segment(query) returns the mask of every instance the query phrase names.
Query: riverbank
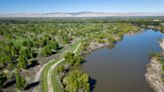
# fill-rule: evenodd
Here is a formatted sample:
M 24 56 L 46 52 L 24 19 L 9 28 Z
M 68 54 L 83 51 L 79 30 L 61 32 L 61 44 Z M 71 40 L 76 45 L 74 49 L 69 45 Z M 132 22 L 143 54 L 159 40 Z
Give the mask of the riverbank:
M 156 59 L 157 58 L 152 58 L 150 62 L 147 66 L 147 71 L 145 75 L 146 80 L 147 80 L 150 85 L 154 90 L 156 92 L 164 92 L 164 88 L 163 75 L 162 66 L 161 62 Z M 161 48 L 164 50 L 164 38 L 160 43 Z
M 93 51 L 104 47 L 109 46 L 109 43 L 103 43 L 91 42 L 91 43 L 85 51 L 81 52 L 81 54 L 86 54 Z
M 164 50 L 164 39 L 162 39 L 160 45 L 163 50 Z
M 123 38 L 123 36 L 132 36 L 139 32 L 142 32 L 143 30 L 142 28 L 141 31 L 135 32 L 132 31 L 127 33 L 120 37 L 117 36 L 113 39 L 115 39 L 115 42 L 113 43 L 107 43 L 109 42 L 101 43 L 93 41 L 91 41 L 86 49 L 87 50 L 82 51 L 81 54 L 81 55 L 86 54 L 101 48 L 109 46 L 111 48 L 113 48 L 117 42 L 121 41 Z

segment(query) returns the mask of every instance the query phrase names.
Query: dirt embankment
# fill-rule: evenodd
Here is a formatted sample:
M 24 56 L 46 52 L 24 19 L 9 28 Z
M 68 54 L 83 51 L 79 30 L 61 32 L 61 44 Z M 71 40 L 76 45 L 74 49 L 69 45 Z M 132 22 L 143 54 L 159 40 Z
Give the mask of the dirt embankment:
M 162 69 L 162 64 L 158 61 L 156 59 L 152 58 L 150 62 L 147 66 L 147 71 L 145 75 L 146 80 L 147 80 L 150 85 L 155 91 L 156 92 L 164 92 L 164 83 L 163 79 L 162 79 L 164 75 Z M 164 39 L 163 39 L 160 44 L 161 47 L 164 51 Z
M 90 52 L 100 48 L 105 47 L 109 45 L 109 43 L 101 43 L 95 42 L 91 42 L 87 48 L 87 50 L 83 51 L 81 54 L 89 53 Z

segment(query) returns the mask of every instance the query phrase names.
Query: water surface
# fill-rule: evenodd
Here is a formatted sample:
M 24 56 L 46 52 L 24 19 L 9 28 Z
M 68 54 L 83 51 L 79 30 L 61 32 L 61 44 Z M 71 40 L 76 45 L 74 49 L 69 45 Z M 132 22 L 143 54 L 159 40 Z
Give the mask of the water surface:
M 156 51 L 160 52 L 162 50 L 161 49 L 158 42 L 160 38 L 164 38 L 164 35 L 159 32 L 158 32 L 151 30 L 145 30 L 145 31 L 134 34 L 136 35 L 128 36 L 124 36 L 122 41 L 121 41 L 116 44 L 115 48 L 111 49 L 107 47 L 99 49 L 85 55 L 85 59 L 88 61 L 81 66 L 81 70 L 88 73 L 92 78 L 96 79 L 96 83 L 95 87 L 94 92 L 153 92 L 153 91 L 146 82 L 144 75 L 146 71 L 146 66 L 149 62 L 149 53 L 152 51 Z

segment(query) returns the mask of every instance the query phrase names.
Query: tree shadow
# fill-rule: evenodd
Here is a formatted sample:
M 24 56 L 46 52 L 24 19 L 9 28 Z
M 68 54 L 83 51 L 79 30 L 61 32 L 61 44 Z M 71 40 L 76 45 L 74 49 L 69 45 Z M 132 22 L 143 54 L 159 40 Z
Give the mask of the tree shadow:
M 88 61 L 84 59 L 85 60 L 82 60 L 80 64 L 82 64 Z
M 35 86 L 39 85 L 40 82 L 38 81 L 27 85 L 24 90 L 28 90 L 35 87 Z
M 37 51 L 36 53 L 35 51 L 32 56 L 34 58 L 36 58 L 38 55 Z
M 59 46 L 57 50 L 61 50 L 63 47 L 64 46 L 60 46 L 60 48 Z
M 52 50 L 50 55 L 56 54 L 57 52 L 57 50 Z
M 0 67 L 0 70 L 4 69 L 6 65 L 4 65 Z
M 115 48 L 115 44 L 111 44 L 107 47 L 110 49 L 111 49 Z
M 16 80 L 14 79 L 6 83 L 3 87 L 3 88 L 7 88 L 15 84 L 16 82 Z
M 97 81 L 95 80 L 97 79 L 89 78 L 90 87 L 90 91 L 93 92 L 94 89 Z
M 27 65 L 27 69 L 32 68 L 30 67 L 34 67 L 40 64 L 38 62 L 37 60 L 33 60 L 32 59 L 31 64 Z
M 57 53 L 59 49 L 60 50 L 64 47 L 60 47 L 56 50 L 52 50 L 50 54 L 48 55 L 50 56 Z

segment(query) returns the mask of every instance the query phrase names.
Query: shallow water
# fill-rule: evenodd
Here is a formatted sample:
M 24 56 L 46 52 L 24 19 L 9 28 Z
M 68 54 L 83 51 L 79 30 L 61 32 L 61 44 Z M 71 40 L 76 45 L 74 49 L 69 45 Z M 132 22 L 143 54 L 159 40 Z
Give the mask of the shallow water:
M 145 31 L 134 34 L 136 35 L 128 36 L 124 36 L 122 41 L 118 42 L 115 46 L 116 47 L 111 49 L 107 47 L 99 49 L 85 55 L 85 59 L 88 61 L 79 68 L 83 71 L 88 73 L 91 77 L 92 78 L 96 80 L 96 84 L 95 87 L 94 92 L 153 92 L 152 88 L 150 88 L 145 79 L 144 75 L 146 71 L 146 66 L 149 62 L 149 53 L 152 51 L 156 51 L 160 52 L 162 50 L 161 49 L 158 42 L 160 38 L 164 38 L 164 34 L 151 30 L 145 30 Z

